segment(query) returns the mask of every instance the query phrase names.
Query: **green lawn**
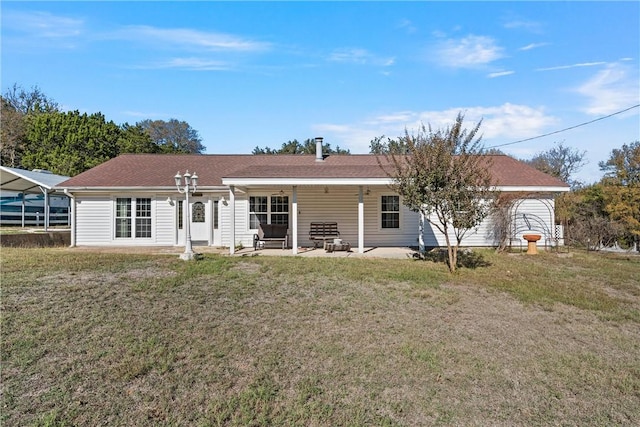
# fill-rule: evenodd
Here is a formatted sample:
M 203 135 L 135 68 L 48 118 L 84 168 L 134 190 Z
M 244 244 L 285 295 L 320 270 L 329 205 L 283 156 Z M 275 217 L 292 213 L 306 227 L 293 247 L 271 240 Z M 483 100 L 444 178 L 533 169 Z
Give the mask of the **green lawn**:
M 86 253 L 78 249 L 1 249 L 2 402 L 0 423 L 7 426 L 136 425 L 254 426 L 279 425 L 321 426 L 510 425 L 640 425 L 640 257 L 577 253 L 561 256 L 549 252 L 536 256 L 498 254 L 486 250 L 474 253 L 476 268 L 462 268 L 452 277 L 444 265 L 428 261 L 379 259 L 209 256 L 191 264 L 170 256 Z

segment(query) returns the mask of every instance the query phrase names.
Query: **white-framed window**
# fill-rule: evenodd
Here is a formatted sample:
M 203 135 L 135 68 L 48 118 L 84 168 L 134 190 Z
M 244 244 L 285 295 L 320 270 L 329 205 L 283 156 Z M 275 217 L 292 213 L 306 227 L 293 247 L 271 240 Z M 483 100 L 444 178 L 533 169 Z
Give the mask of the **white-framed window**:
M 250 229 L 258 229 L 260 224 L 281 224 L 288 225 L 289 221 L 289 200 L 288 196 L 249 196 L 249 225 Z
M 132 217 L 131 204 L 132 198 L 117 198 L 116 201 L 115 238 L 131 238 L 131 229 Z
M 380 211 L 381 229 L 400 229 L 400 199 L 398 195 L 382 195 L 381 198 Z
M 152 219 L 151 198 L 138 198 L 120 197 L 116 198 L 115 209 L 115 238 L 151 238 L 152 234 Z

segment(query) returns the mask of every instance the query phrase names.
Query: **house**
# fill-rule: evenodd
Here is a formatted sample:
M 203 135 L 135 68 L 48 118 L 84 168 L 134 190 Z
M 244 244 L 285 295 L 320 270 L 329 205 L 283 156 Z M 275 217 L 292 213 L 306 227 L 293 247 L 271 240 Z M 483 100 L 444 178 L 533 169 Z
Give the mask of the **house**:
M 342 239 L 351 243 L 352 249 L 363 253 L 366 247 L 405 246 L 444 246 L 444 237 L 420 219 L 420 214 L 403 207 L 399 196 L 389 189 L 390 179 L 379 166 L 375 155 L 322 155 L 322 138 L 316 138 L 317 155 L 174 155 L 126 154 L 110 160 L 59 184 L 57 188 L 72 199 L 71 245 L 110 246 L 136 245 L 153 246 L 185 245 L 185 223 L 189 221 L 193 244 L 227 247 L 232 255 L 238 246 L 251 247 L 259 223 L 288 224 L 289 245 L 294 255 L 302 247 L 314 245 L 308 238 L 310 222 L 337 222 Z M 554 222 L 554 195 L 569 190 L 568 185 L 508 156 L 492 156 L 492 171 L 499 190 L 520 195 L 512 217 L 511 238 L 518 239 L 523 233 L 534 230 L 544 234 L 544 244 L 558 244 L 558 234 Z M 198 174 L 197 190 L 189 198 L 189 217 L 185 208 L 185 196 L 177 191 L 173 176 L 188 171 Z M 463 242 L 464 246 L 496 246 L 489 219 L 467 236 Z

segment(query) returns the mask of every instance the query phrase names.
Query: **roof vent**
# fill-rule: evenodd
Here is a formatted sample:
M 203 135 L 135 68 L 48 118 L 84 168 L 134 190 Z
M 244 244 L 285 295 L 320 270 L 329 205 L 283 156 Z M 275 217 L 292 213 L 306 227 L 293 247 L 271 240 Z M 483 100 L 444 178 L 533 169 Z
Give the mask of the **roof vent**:
M 323 153 L 322 154 L 323 137 L 317 137 L 315 138 L 316 146 L 316 155 L 315 159 L 317 163 L 324 160 Z

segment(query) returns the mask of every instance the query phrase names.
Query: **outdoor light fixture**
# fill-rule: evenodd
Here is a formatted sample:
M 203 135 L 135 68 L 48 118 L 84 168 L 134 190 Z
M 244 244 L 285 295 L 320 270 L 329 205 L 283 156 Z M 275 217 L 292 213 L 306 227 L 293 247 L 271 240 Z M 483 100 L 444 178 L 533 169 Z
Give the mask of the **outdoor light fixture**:
M 187 170 L 184 175 L 181 176 L 179 171 L 174 177 L 177 189 L 180 194 L 185 194 L 185 217 L 186 215 L 185 228 L 186 236 L 185 249 L 184 253 L 180 255 L 180 258 L 184 260 L 192 260 L 196 258 L 196 255 L 193 251 L 191 238 L 190 225 L 191 220 L 189 210 L 189 194 L 195 192 L 197 188 L 198 175 L 194 172 L 192 176 Z

